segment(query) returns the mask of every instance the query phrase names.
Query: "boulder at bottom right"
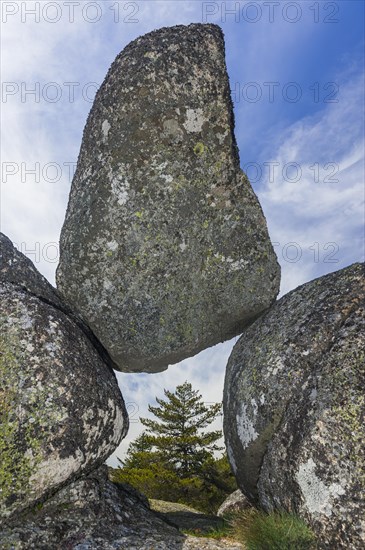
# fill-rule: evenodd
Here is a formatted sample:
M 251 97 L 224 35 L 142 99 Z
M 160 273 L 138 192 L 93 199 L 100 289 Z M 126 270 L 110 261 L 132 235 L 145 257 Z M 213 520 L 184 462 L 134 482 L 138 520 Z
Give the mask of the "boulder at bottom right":
M 229 459 L 240 488 L 253 504 L 267 511 L 282 510 L 301 515 L 310 525 L 318 538 L 319 548 L 355 550 L 365 547 L 365 455 L 364 451 L 365 379 L 365 328 L 364 303 L 365 291 L 364 264 L 355 264 L 349 267 L 307 283 L 284 296 L 266 313 L 247 329 L 235 345 L 227 366 L 224 394 L 224 430 Z

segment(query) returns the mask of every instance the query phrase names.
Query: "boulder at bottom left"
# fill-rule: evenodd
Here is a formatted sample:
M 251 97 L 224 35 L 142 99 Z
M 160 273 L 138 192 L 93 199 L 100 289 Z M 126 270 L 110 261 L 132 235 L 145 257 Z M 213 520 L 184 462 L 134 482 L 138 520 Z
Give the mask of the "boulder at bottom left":
M 123 399 L 112 369 L 112 362 L 90 331 L 60 300 L 55 290 L 35 268 L 31 261 L 16 250 L 8 238 L 0 233 L 0 518 L 9 519 L 14 513 L 36 506 L 61 487 L 102 464 L 118 445 L 128 431 L 128 417 Z

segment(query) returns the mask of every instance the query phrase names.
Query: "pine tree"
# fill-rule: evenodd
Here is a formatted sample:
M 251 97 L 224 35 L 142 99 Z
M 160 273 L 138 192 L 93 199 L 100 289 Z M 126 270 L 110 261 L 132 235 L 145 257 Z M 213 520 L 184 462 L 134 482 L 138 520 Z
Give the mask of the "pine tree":
M 159 461 L 159 457 L 156 452 L 153 452 L 151 438 L 146 432 L 142 432 L 135 440 L 130 443 L 126 456 L 125 460 L 118 459 L 122 466 L 126 468 L 148 468 L 151 463 Z
M 116 482 L 128 482 L 150 498 L 183 503 L 209 513 L 215 513 L 225 498 L 237 488 L 234 477 L 230 469 L 226 455 L 216 459 L 215 452 L 223 449 L 216 443 L 222 436 L 221 430 L 205 431 L 219 414 L 221 408 L 220 404 L 205 405 L 199 392 L 193 389 L 190 383 L 186 382 L 176 388 L 175 392 L 164 390 L 166 400 L 156 398 L 157 406 L 149 406 L 149 410 L 157 419 L 140 418 L 146 429 L 135 441 L 130 444 L 124 461 L 119 460 L 123 468 L 111 471 L 111 479 Z
M 203 464 L 214 457 L 214 452 L 223 449 L 215 443 L 221 438 L 222 434 L 220 430 L 212 431 L 204 431 L 213 422 L 220 412 L 221 408 L 220 404 L 205 405 L 199 392 L 193 389 L 190 383 L 186 382 L 178 386 L 174 392 L 163 390 L 167 400 L 156 398 L 158 405 L 154 407 L 149 404 L 149 410 L 158 420 L 141 418 L 141 422 L 147 429 L 146 433 L 152 446 L 163 456 L 165 461 L 178 473 L 179 477 L 184 478 L 194 475 L 199 477 L 202 471 Z

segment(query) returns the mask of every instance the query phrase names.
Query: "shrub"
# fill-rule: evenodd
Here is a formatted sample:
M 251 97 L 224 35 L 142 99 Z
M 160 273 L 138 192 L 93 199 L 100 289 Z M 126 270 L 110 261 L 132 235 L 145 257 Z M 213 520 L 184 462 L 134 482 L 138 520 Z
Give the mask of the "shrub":
M 165 469 L 163 465 L 151 464 L 149 468 L 126 468 L 114 470 L 110 470 L 110 478 L 113 482 L 128 483 L 134 487 L 149 498 L 153 498 L 159 500 L 165 500 L 169 501 L 174 494 L 179 490 L 180 485 L 180 481 L 175 472 Z

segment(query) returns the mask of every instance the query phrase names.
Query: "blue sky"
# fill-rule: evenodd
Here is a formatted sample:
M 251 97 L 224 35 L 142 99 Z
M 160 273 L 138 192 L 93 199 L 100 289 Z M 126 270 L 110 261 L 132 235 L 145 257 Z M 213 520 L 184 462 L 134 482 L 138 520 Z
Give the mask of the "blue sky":
M 3 1 L 1 5 L 2 59 L 1 219 L 1 228 L 34 262 L 53 284 L 57 258 L 57 244 L 65 213 L 70 185 L 69 173 L 77 159 L 83 129 L 97 85 L 101 84 L 110 65 L 120 50 L 134 38 L 159 27 L 196 22 L 213 22 L 219 24 L 225 32 L 227 63 L 235 107 L 236 134 L 241 156 L 241 165 L 246 169 L 262 205 L 282 270 L 281 295 L 309 280 L 363 259 L 364 163 L 364 30 L 364 2 L 356 0 L 335 1 L 257 2 L 146 1 L 92 2 L 80 0 L 72 8 L 65 2 L 38 2 L 25 2 Z M 146 415 L 146 404 L 167 389 L 187 379 L 199 388 L 206 401 L 221 401 L 225 366 L 234 341 L 214 347 L 157 375 L 117 375 L 132 417 L 130 434 L 116 454 L 122 455 L 128 443 L 142 429 L 137 417 Z

